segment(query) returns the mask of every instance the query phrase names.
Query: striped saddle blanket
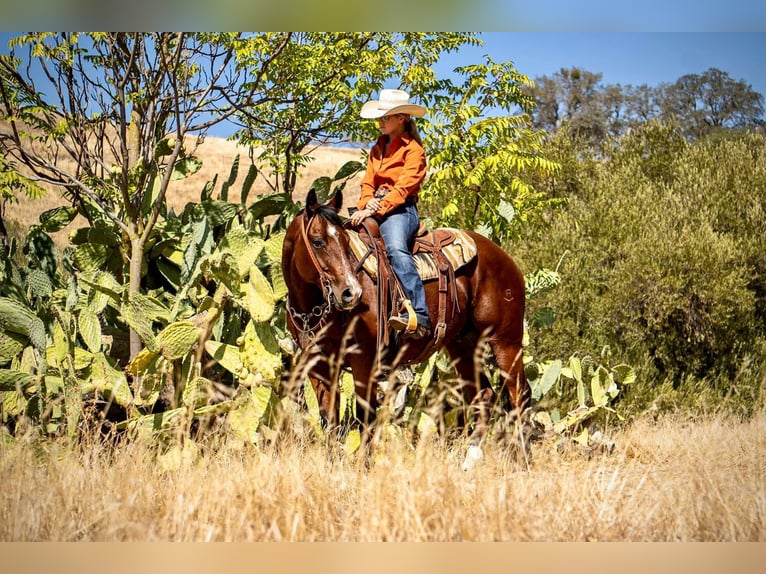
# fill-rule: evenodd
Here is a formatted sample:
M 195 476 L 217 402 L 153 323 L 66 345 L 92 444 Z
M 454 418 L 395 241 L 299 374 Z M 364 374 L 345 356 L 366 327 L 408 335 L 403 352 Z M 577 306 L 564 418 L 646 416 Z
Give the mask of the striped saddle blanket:
M 471 261 L 477 254 L 476 244 L 470 236 L 462 230 L 451 228 L 439 228 L 435 230 L 437 244 L 442 245 L 441 251 L 455 271 Z M 417 236 L 413 252 L 413 257 L 418 272 L 423 282 L 439 278 L 439 271 L 432 255 L 433 232 L 428 232 Z M 368 248 L 357 231 L 349 230 L 351 248 L 358 261 L 368 253 Z M 377 261 L 373 253 L 364 260 L 363 268 L 373 279 L 377 281 Z

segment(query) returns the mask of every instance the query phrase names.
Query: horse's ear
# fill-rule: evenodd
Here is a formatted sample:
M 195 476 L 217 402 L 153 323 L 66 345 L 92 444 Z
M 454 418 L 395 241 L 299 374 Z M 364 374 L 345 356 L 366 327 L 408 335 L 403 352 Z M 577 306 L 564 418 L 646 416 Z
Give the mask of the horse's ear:
M 342 192 L 339 188 L 336 192 L 334 197 L 332 201 L 332 204 L 336 211 L 340 211 L 341 208 L 343 203 L 343 196 Z
M 306 212 L 309 214 L 313 214 L 316 210 L 318 206 L 318 202 L 317 197 L 316 190 L 312 187 L 309 191 L 306 198 Z

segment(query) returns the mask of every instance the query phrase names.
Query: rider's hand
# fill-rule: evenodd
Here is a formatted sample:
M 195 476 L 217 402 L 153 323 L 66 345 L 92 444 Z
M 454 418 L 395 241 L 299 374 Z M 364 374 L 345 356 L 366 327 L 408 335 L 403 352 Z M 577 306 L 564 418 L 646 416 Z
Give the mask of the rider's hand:
M 374 212 L 369 208 L 365 207 L 364 209 L 358 210 L 352 214 L 350 219 L 353 226 L 357 226 L 366 218 L 371 216 Z

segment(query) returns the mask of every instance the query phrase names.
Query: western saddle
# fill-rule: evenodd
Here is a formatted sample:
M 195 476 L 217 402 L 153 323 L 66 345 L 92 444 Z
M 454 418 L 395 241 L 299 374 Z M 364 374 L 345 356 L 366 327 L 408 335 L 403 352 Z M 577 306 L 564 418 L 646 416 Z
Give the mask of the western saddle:
M 455 278 L 455 271 L 473 259 L 476 254 L 476 245 L 464 231 L 448 228 L 439 228 L 431 230 L 421 221 L 415 240 L 412 252 L 420 276 L 423 281 L 438 280 L 438 310 L 432 336 L 423 351 L 408 363 L 416 363 L 440 346 L 446 333 L 449 297 L 452 316 L 460 311 Z M 393 309 L 402 310 L 409 304 L 398 279 L 390 264 L 377 222 L 374 218 L 367 218 L 361 224 L 358 233 L 350 229 L 351 247 L 358 261 L 357 273 L 363 268 L 377 285 L 378 305 L 378 324 L 377 337 L 379 349 L 390 344 L 390 330 L 387 323 Z

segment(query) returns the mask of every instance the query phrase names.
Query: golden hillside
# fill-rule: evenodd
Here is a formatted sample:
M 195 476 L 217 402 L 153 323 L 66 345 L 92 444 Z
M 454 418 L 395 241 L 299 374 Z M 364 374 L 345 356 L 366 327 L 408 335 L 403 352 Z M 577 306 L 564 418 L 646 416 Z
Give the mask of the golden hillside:
M 235 157 L 240 155 L 240 164 L 239 175 L 231 189 L 230 200 L 237 200 L 250 158 L 248 149 L 225 139 L 208 137 L 193 153 L 202 160 L 202 167 L 199 172 L 188 178 L 172 182 L 168 195 L 168 207 L 179 213 L 187 203 L 199 201 L 201 191 L 206 183 L 211 180 L 218 174 L 218 180 L 214 196 L 216 198 L 221 185 L 228 177 Z M 304 197 L 313 181 L 320 176 L 333 176 L 344 163 L 361 158 L 361 149 L 321 147 L 315 150 L 311 155 L 313 159 L 298 178 L 294 198 L 299 199 Z M 23 195 L 19 197 L 19 203 L 8 205 L 6 209 L 6 217 L 9 233 L 22 233 L 27 228 L 38 221 L 39 213 L 65 203 L 56 188 L 49 188 L 49 193 L 41 199 L 32 200 Z M 362 177 L 358 175 L 346 187 L 344 198 L 344 205 L 349 206 L 358 196 L 358 182 Z M 259 176 L 249 196 L 250 202 L 259 194 L 268 193 L 273 190 L 263 176 Z M 68 234 L 69 228 L 53 236 L 58 241 L 62 240 L 61 234 Z

